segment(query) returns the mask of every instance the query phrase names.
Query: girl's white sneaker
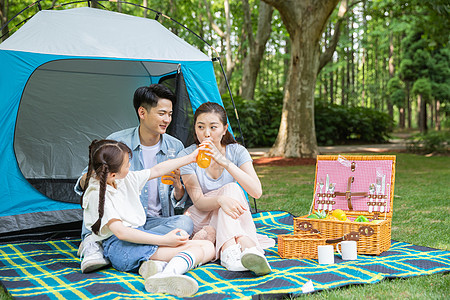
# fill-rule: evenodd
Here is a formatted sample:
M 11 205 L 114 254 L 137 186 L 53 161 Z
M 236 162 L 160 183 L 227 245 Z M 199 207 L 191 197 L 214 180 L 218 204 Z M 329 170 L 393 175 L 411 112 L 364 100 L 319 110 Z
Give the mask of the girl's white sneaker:
M 148 279 L 147 278 L 163 271 L 167 264 L 168 263 L 164 261 L 152 260 L 148 260 L 144 262 L 143 262 L 140 267 L 138 271 L 138 272 L 144 279 Z
M 145 282 L 145 288 L 147 292 L 152 293 L 165 293 L 173 295 L 179 297 L 186 297 L 194 295 L 198 290 L 198 283 L 192 278 L 188 276 L 184 275 L 161 273 L 157 274 L 147 278 Z

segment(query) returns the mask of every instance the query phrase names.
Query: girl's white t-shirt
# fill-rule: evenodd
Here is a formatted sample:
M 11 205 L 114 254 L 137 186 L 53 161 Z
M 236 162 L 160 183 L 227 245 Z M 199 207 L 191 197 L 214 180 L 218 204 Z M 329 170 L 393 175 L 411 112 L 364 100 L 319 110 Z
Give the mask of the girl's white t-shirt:
M 122 179 L 116 180 L 117 189 L 109 185 L 106 186 L 105 197 L 104 214 L 101 221 L 101 225 L 98 234 L 91 233 L 95 241 L 100 241 L 106 239 L 113 235 L 109 228 L 105 225 L 112 219 L 118 219 L 122 221 L 124 226 L 136 228 L 144 225 L 146 221 L 146 215 L 139 197 L 141 191 L 147 182 L 151 173 L 151 169 L 145 169 L 140 171 L 130 171 L 126 177 Z M 90 229 L 93 224 L 98 220 L 99 194 L 100 189 L 99 180 L 95 178 L 91 178 L 87 189 L 83 198 L 83 219 L 87 228 Z

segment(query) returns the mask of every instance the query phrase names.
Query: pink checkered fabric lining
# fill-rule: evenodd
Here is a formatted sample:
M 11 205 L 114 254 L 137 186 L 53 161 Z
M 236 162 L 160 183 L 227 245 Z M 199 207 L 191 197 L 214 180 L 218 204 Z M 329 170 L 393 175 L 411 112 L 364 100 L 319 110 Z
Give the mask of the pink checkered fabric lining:
M 318 209 L 318 198 L 317 193 L 320 193 L 319 182 L 319 178 L 325 183 L 327 173 L 330 177 L 329 183 L 336 183 L 335 192 L 346 192 L 348 180 L 350 176 L 354 176 L 354 181 L 351 186 L 351 193 L 364 192 L 368 193 L 370 184 L 376 184 L 377 175 L 386 175 L 385 180 L 385 194 L 387 195 L 386 204 L 387 212 L 390 211 L 391 192 L 392 182 L 391 184 L 392 166 L 392 160 L 378 160 L 356 161 L 355 171 L 353 173 L 350 167 L 340 163 L 339 161 L 331 160 L 319 160 L 317 164 L 316 180 L 315 209 Z M 353 210 L 358 211 L 368 211 L 369 209 L 367 202 L 375 200 L 362 196 L 352 196 L 352 202 Z M 333 199 L 337 202 L 333 205 L 333 209 L 337 209 L 348 210 L 348 204 L 345 196 L 337 196 Z M 322 193 L 325 193 L 325 184 L 324 185 Z M 381 201 L 379 198 L 375 201 Z

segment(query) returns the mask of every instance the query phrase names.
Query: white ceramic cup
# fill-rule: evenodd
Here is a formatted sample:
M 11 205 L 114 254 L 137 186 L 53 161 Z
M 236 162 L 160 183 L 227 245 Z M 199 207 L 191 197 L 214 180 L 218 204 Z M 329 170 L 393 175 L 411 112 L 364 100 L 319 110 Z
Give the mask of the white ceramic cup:
M 334 249 L 332 245 L 321 245 L 319 246 L 318 247 L 318 260 L 319 264 L 334 264 Z
M 355 241 L 342 241 L 336 245 L 336 249 L 337 251 L 341 256 L 343 260 L 357 260 L 357 242 Z

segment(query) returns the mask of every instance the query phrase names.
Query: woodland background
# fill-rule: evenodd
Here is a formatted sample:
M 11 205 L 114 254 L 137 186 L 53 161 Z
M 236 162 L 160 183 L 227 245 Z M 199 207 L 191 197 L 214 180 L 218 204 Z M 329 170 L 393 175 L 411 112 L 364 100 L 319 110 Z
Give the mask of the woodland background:
M 277 1 L 263 0 L 130 0 L 126 1 L 74 1 L 70 5 L 57 6 L 71 1 L 41 1 L 18 16 L 2 30 L 2 41 L 40 9 L 64 9 L 88 5 L 142 17 L 153 18 L 160 12 L 178 22 L 162 17 L 158 19 L 166 27 L 213 58 L 221 57 L 214 64 L 220 90 L 235 134 L 239 138 L 242 130 L 246 147 L 272 147 L 270 156 L 311 157 L 317 155 L 317 145 L 387 142 L 393 131 L 420 132 L 411 139 L 412 146 L 431 145 L 433 150 L 448 152 L 450 119 L 450 70 L 449 25 L 450 0 L 325 0 Z M 2 26 L 34 1 L 0 0 L 0 17 Z M 239 113 L 239 125 L 234 115 L 234 111 L 232 97 Z M 221 67 L 221 63 L 229 83 L 229 92 Z

